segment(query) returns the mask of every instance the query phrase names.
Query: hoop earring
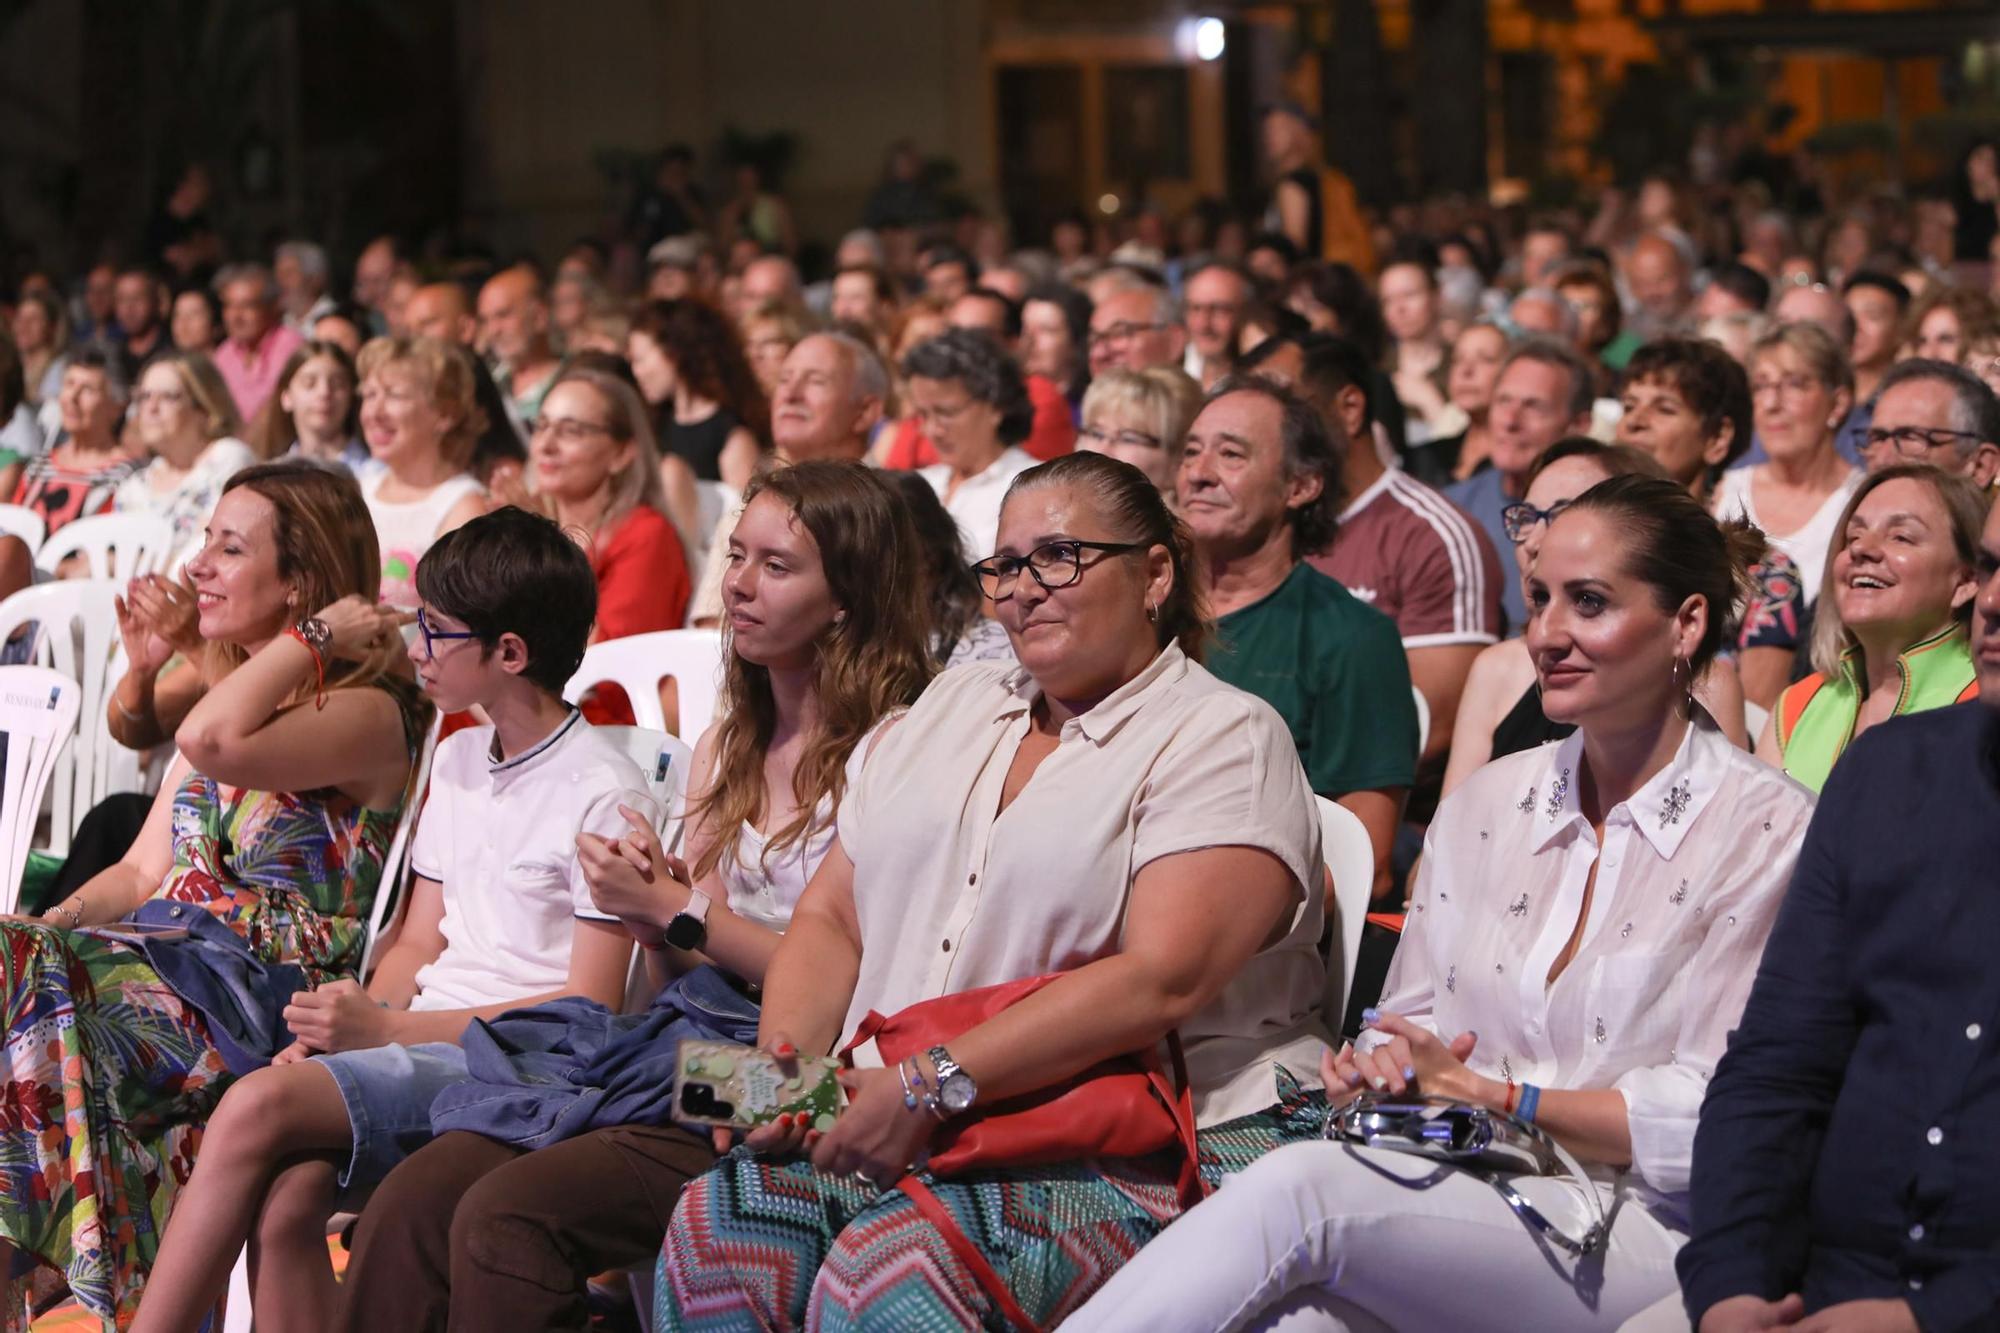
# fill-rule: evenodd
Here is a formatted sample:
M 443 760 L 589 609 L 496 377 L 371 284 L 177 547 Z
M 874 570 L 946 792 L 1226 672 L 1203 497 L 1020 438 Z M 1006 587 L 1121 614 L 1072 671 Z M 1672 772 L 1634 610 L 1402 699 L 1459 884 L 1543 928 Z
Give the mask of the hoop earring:
M 1157 625 L 1159 616 L 1159 608 L 1158 604 L 1149 603 L 1146 608 L 1148 621 Z
M 1684 671 L 1686 678 L 1683 688 L 1682 710 L 1685 717 L 1692 718 L 1696 704 L 1692 689 L 1693 679 L 1691 660 L 1676 657 L 1670 666 L 1670 683 L 1681 686 L 1681 677 Z

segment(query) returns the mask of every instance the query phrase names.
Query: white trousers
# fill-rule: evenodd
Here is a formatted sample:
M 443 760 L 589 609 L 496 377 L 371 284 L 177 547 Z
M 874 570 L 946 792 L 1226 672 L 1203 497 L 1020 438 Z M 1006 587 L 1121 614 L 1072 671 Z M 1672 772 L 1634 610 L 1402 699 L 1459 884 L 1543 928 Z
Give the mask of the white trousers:
M 1214 1333 L 1230 1330 L 1429 1333 L 1433 1330 L 1616 1330 L 1624 1320 L 1671 1295 L 1677 1285 L 1672 1261 L 1686 1237 L 1662 1224 L 1633 1201 L 1615 1207 L 1609 1187 L 1599 1188 L 1611 1216 L 1610 1242 L 1582 1262 L 1538 1236 L 1487 1181 L 1404 1154 L 1334 1142 L 1308 1142 L 1272 1151 L 1165 1230 L 1064 1324 L 1065 1333 Z M 1515 1185 L 1563 1233 L 1580 1237 L 1587 1224 L 1587 1209 L 1572 1184 L 1528 1177 Z

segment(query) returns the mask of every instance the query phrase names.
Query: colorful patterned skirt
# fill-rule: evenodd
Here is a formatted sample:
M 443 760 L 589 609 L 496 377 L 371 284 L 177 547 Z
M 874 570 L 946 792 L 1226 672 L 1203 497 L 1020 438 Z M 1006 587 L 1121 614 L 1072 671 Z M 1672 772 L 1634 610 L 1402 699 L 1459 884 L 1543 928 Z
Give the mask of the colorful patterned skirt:
M 170 1209 L 192 1170 L 201 1128 L 230 1080 L 201 1015 L 166 987 L 135 946 L 97 934 L 11 922 L 0 926 L 0 990 L 5 1006 L 5 1084 L 0 1096 L 0 1236 L 15 1249 L 13 1273 L 6 1275 L 6 1329 L 25 1327 L 24 1308 L 44 1309 L 70 1294 L 100 1319 L 124 1328 L 133 1318 Z
M 656 1272 L 654 1326 L 659 1330 L 895 1329 L 902 1333 L 1008 1327 L 991 1301 L 905 1194 L 818 1172 L 808 1162 L 763 1160 L 740 1148 L 682 1192 Z M 977 1172 L 946 1179 L 922 1176 L 1032 1319 L 1050 1327 L 1076 1310 L 1118 1269 L 1179 1214 L 1174 1156 Z M 1303 1091 L 1281 1068 L 1277 1105 L 1198 1133 L 1201 1173 L 1211 1188 L 1280 1145 L 1318 1137 L 1326 1110 L 1323 1093 Z

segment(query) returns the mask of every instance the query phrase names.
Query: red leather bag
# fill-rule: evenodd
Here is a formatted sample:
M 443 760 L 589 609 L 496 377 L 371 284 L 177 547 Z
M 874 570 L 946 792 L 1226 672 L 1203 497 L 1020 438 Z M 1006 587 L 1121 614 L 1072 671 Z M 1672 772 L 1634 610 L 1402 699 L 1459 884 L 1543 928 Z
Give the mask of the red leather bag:
M 1194 1206 L 1206 1192 L 1200 1179 L 1191 1086 L 1177 1032 L 1167 1036 L 1174 1081 L 1170 1081 L 1152 1052 L 1117 1057 L 1049 1087 L 979 1108 L 940 1127 L 928 1164 L 933 1174 L 947 1176 L 982 1167 L 1035 1165 L 1107 1157 L 1143 1157 L 1177 1145 L 1183 1157 L 1177 1186 L 1183 1208 Z M 872 1038 L 887 1067 L 951 1041 L 1063 975 L 1053 973 L 919 1002 L 886 1018 L 873 1010 L 864 1017 L 842 1057 Z M 1040 1328 L 933 1192 L 913 1175 L 905 1175 L 898 1184 L 1013 1326 L 1030 1331 Z
M 1169 1034 L 1173 1082 L 1150 1053 L 1113 1058 L 1059 1083 L 973 1111 L 940 1127 L 928 1166 L 945 1177 L 979 1167 L 1045 1164 L 1096 1158 L 1145 1156 L 1179 1145 L 1184 1158 L 1180 1186 L 1186 1207 L 1200 1198 L 1192 1096 L 1178 1034 Z M 872 1011 L 864 1017 L 843 1056 L 873 1037 L 886 1067 L 893 1068 L 907 1058 L 949 1042 L 1064 975 L 1054 973 L 922 1001 L 886 1018 Z

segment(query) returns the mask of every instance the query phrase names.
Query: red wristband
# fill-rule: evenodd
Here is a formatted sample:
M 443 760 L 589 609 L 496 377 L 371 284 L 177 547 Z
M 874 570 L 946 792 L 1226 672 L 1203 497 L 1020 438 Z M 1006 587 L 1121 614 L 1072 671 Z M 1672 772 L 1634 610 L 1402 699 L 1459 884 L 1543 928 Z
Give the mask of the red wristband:
M 302 633 L 295 626 L 286 630 L 287 634 L 309 650 L 314 660 L 317 681 L 315 699 L 315 708 L 323 710 L 327 701 L 325 689 L 325 662 L 320 650 Z
M 1518 1089 L 1518 1085 L 1510 1079 L 1507 1083 L 1507 1089 L 1503 1113 L 1511 1115 L 1514 1111 Z

